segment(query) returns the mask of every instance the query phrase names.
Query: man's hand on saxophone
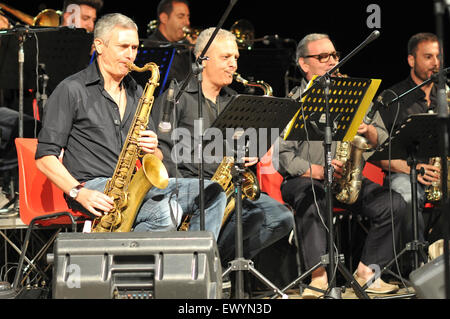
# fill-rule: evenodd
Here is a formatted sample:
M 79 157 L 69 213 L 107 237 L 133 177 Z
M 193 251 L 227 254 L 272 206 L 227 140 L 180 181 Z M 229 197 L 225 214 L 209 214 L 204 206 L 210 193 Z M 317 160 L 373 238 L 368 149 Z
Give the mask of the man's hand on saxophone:
M 376 128 L 372 125 L 368 125 L 364 123 L 361 123 L 357 131 L 358 134 L 365 137 L 370 147 L 373 148 L 377 146 L 378 142 L 378 134 Z
M 95 215 L 100 217 L 108 212 L 113 209 L 114 202 L 113 199 L 102 192 L 86 188 L 82 188 L 79 192 L 76 200 L 85 208 L 90 212 Z
M 421 163 L 416 166 L 418 172 L 422 171 L 421 170 L 422 167 L 423 169 L 423 175 L 419 173 L 417 179 L 420 183 L 427 186 L 432 184 L 434 182 L 438 182 L 440 179 L 440 168 L 430 164 Z
M 311 164 L 311 167 L 302 175 L 300 176 L 305 177 L 311 177 L 314 179 L 320 180 L 324 180 L 325 178 L 324 174 L 325 170 L 324 166 L 316 164 Z M 337 159 L 333 159 L 331 163 L 331 164 L 333 168 L 333 178 L 334 180 L 338 180 L 342 178 L 343 168 L 343 163 Z
M 163 155 L 159 148 L 158 147 L 158 138 L 156 133 L 150 130 L 143 130 L 140 132 L 140 136 L 138 139 L 139 146 L 144 153 L 148 154 L 152 154 L 159 158 L 161 160 L 163 159 Z
M 254 165 L 258 163 L 259 160 L 258 157 L 243 157 L 244 165 L 245 167 L 249 167 Z

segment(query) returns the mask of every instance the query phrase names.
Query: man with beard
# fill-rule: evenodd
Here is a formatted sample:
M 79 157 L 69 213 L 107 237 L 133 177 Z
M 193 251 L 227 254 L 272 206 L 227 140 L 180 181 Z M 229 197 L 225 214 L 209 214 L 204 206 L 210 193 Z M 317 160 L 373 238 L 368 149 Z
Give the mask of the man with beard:
M 429 33 L 419 33 L 412 36 L 409 40 L 407 61 L 411 69 L 408 77 L 390 88 L 397 96 L 419 85 L 428 79 L 434 73 L 438 72 L 440 64 L 439 56 L 440 52 L 438 39 L 436 35 Z M 410 114 L 427 113 L 430 111 L 436 112 L 437 102 L 436 96 L 437 90 L 435 83 L 431 82 L 425 85 L 402 98 L 399 103 L 392 104 L 389 108 L 381 110 L 381 115 L 388 131 L 398 128 L 406 119 Z M 407 205 L 404 222 L 402 224 L 404 228 L 401 233 L 404 243 L 408 242 L 412 240 L 412 199 L 410 177 L 410 168 L 405 160 L 401 159 L 396 159 L 391 161 L 390 169 L 391 173 L 391 185 L 393 190 L 401 194 Z M 417 176 L 418 209 L 419 241 L 424 241 L 424 222 L 422 214 L 425 200 L 425 187 L 438 180 L 440 175 L 440 169 L 432 165 L 425 163 L 419 163 L 416 167 L 418 171 L 423 168 L 425 173 Z M 384 170 L 389 171 L 389 160 L 381 161 L 381 166 Z M 388 185 L 388 175 L 384 183 Z M 398 116 L 396 120 L 394 119 L 398 109 Z
M 185 79 L 191 69 L 191 65 L 194 59 L 192 52 L 193 45 L 196 41 L 189 36 L 185 37 L 185 29 L 190 27 L 190 15 L 189 4 L 187 0 L 161 0 L 157 7 L 158 27 L 142 44 L 146 47 L 168 47 L 168 44 L 173 45 L 176 49 L 169 74 L 167 79 L 167 83 L 174 79 L 179 82 Z

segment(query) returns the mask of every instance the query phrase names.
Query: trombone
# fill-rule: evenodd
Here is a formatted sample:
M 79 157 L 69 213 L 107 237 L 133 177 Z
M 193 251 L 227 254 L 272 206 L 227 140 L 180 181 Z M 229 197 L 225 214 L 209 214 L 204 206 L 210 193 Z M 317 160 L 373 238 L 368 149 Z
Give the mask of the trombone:
M 40 26 L 55 27 L 60 25 L 61 11 L 57 11 L 52 9 L 46 9 L 42 11 L 36 16 L 34 17 L 3 3 L 0 3 L 0 13 L 2 9 L 3 10 L 11 14 L 20 20 L 24 23 L 31 26 Z

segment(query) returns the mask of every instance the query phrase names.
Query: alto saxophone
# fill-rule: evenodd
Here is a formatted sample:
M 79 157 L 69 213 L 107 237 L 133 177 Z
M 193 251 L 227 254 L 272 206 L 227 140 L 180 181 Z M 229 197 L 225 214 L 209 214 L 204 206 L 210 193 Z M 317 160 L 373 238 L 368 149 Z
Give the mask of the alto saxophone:
M 356 134 L 352 142 L 348 142 L 346 141 L 338 142 L 336 152 L 336 159 L 343 163 L 343 167 L 342 178 L 333 184 L 333 189 L 336 194 L 336 199 L 341 202 L 347 204 L 353 204 L 358 198 L 362 182 L 362 173 L 365 163 L 363 156 L 364 152 L 370 149 L 366 138 Z
M 138 146 L 138 140 L 140 131 L 146 128 L 154 101 L 154 91 L 158 84 L 160 76 L 158 66 L 154 63 L 147 63 L 144 67 L 140 68 L 131 63 L 128 66 L 130 70 L 141 72 L 150 70 L 152 74 L 145 87 L 137 108 L 135 115 L 116 165 L 114 173 L 112 177 L 105 186 L 104 193 L 113 198 L 114 202 L 113 209 L 101 217 L 96 218 L 92 225 L 91 232 L 130 232 L 134 222 L 138 211 L 145 196 L 152 186 L 162 189 L 166 188 L 168 184 L 168 173 L 162 162 L 155 156 L 151 154 L 146 154 L 142 159 L 142 167 L 135 173 L 136 160 L 141 157 L 141 151 Z
M 426 197 L 429 202 L 437 202 L 441 200 L 443 194 L 442 191 L 442 173 L 439 180 L 431 183 L 431 185 L 426 186 L 425 189 Z M 429 164 L 434 166 L 440 169 L 442 168 L 441 157 L 434 157 L 430 159 Z M 450 111 L 450 90 L 448 86 L 446 86 L 447 102 L 449 106 L 449 113 Z M 447 184 L 449 188 L 450 185 L 450 173 L 448 173 L 447 180 Z M 447 167 L 449 167 L 450 161 L 450 157 L 447 157 Z M 428 113 L 434 113 L 431 109 Z M 450 195 L 450 190 L 448 187 L 448 189 Z

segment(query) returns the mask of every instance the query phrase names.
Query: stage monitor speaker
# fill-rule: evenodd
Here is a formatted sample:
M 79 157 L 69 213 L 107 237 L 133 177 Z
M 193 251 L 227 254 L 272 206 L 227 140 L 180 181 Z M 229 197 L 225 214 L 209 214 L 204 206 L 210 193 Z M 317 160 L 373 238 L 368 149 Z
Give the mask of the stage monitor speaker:
M 48 254 L 48 262 L 53 264 L 53 273 L 52 294 L 55 299 L 192 299 L 222 299 L 222 270 L 217 245 L 211 232 L 140 232 L 118 233 L 60 233 L 55 242 L 53 254 Z
M 415 290 L 416 294 L 419 299 L 445 299 L 445 286 L 444 269 L 445 267 L 443 254 L 435 259 L 410 273 L 410 279 L 412 283 Z

